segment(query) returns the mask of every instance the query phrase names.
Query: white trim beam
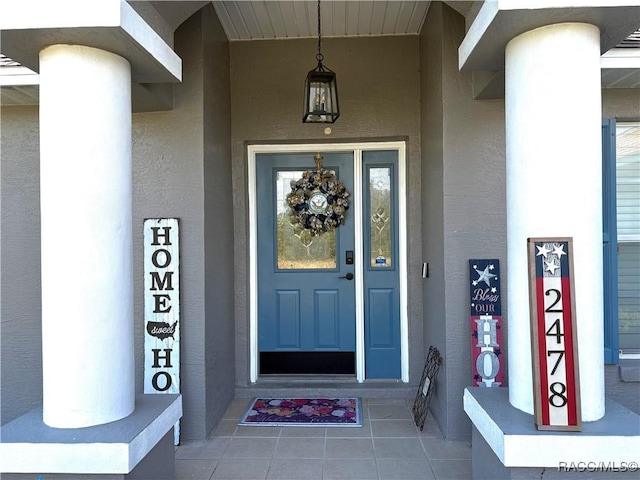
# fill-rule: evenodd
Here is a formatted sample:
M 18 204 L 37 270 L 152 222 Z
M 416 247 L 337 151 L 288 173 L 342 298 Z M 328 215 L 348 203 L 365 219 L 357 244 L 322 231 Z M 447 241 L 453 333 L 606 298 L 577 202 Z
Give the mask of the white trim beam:
M 597 26 L 600 30 L 601 53 L 607 51 L 638 29 L 638 18 L 640 18 L 640 1 L 635 0 L 496 0 L 485 1 L 477 16 L 468 31 L 459 49 L 459 69 L 464 71 L 487 70 L 497 71 L 504 69 L 504 54 L 506 46 L 511 40 L 521 34 L 547 25 L 561 23 L 585 23 Z
M 72 44 L 97 48 L 119 55 L 128 60 L 132 67 L 132 78 L 134 82 L 149 83 L 180 82 L 182 74 L 182 63 L 180 58 L 125 0 L 104 0 L 87 2 L 80 0 L 62 0 L 54 2 L 38 2 L 35 7 L 32 2 L 4 2 L 2 15 L 0 17 L 0 43 L 2 47 L 2 53 L 34 71 L 39 72 L 38 56 L 40 51 L 47 46 L 55 44 Z

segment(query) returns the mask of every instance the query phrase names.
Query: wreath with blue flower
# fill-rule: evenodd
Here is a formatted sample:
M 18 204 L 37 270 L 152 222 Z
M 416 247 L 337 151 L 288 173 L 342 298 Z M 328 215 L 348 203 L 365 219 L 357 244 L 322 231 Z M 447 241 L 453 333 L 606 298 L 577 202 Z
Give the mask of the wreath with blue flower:
M 349 198 L 350 194 L 344 185 L 333 172 L 322 168 L 322 158 L 319 154 L 315 156 L 316 166 L 316 171 L 305 171 L 300 179 L 291 181 L 291 191 L 285 199 L 289 207 L 290 223 L 295 227 L 307 230 L 313 237 L 335 229 L 340 225 L 344 224 L 346 212 L 349 207 Z

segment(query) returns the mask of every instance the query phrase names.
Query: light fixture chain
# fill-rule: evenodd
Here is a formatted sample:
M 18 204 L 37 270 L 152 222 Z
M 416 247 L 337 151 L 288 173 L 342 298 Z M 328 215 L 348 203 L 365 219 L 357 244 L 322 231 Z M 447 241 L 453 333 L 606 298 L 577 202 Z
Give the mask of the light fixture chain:
M 320 0 L 318 0 L 317 6 L 318 20 L 317 26 L 318 34 L 318 50 L 317 59 L 320 64 L 323 60 L 323 56 L 321 52 L 321 13 Z

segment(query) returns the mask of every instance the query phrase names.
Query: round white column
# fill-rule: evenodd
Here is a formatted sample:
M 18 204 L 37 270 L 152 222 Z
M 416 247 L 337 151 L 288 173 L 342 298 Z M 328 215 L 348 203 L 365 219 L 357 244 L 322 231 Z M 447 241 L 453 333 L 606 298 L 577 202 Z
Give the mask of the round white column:
M 131 106 L 131 76 L 129 63 L 121 57 L 95 48 L 71 45 L 53 45 L 40 52 L 40 145 L 43 360 L 43 421 L 51 427 L 74 428 L 97 425 L 120 419 L 132 413 L 135 405 L 133 330 L 132 211 Z
M 598 28 L 590 24 L 566 23 L 542 27 L 523 34 L 512 40 L 506 48 L 506 152 L 507 200 L 509 393 L 512 406 L 533 414 L 532 360 L 531 356 L 527 243 L 528 237 L 573 237 L 575 292 L 582 420 L 593 421 L 604 416 L 602 211 L 600 34 Z

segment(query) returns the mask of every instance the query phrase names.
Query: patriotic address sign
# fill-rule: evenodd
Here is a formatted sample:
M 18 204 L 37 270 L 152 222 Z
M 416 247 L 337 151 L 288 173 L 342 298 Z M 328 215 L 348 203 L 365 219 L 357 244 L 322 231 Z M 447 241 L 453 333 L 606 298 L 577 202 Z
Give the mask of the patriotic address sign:
M 528 242 L 533 378 L 535 417 L 536 426 L 540 430 L 581 430 L 581 420 L 579 382 L 573 277 L 573 244 L 571 238 L 529 238 Z

